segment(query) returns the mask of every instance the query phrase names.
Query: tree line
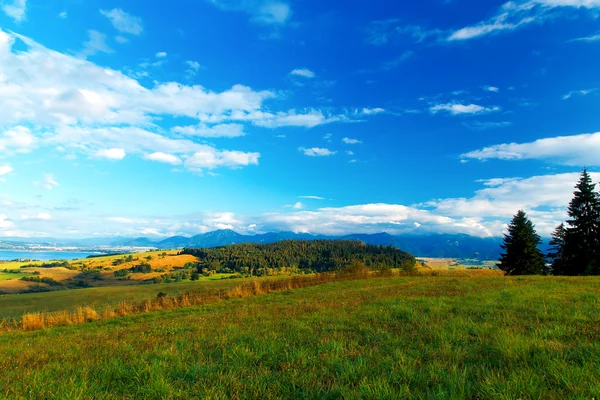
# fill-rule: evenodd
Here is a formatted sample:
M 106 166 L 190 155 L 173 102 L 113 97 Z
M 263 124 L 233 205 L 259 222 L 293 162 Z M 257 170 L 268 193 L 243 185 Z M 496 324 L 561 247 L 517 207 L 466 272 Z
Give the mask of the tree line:
M 598 193 L 589 173 L 584 169 L 574 191 L 573 197 L 568 207 L 568 219 L 557 227 L 552 235 L 549 253 L 545 256 L 539 248 L 541 237 L 536 233 L 534 225 L 523 210 L 519 210 L 510 223 L 502 245 L 503 252 L 498 267 L 508 275 L 520 275 L 545 274 L 575 276 L 600 275 L 600 193 Z
M 398 268 L 411 271 L 416 265 L 416 260 L 413 255 L 391 246 L 380 246 L 368 245 L 359 241 L 325 240 L 307 241 L 290 240 L 270 244 L 241 244 L 205 249 L 184 249 L 180 254 L 188 254 L 199 258 L 198 271 L 214 271 L 220 273 L 239 273 L 243 275 L 261 276 L 272 275 L 276 272 L 283 273 L 300 272 L 298 273 L 327 272 L 342 269 L 347 267 L 355 261 L 363 262 L 368 269 L 379 270 L 386 268 Z

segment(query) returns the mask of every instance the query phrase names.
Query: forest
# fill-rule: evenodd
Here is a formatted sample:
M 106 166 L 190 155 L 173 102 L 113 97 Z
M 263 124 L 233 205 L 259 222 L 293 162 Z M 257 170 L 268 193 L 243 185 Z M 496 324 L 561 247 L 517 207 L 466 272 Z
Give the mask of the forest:
M 245 275 L 259 276 L 272 275 L 278 272 L 296 272 L 305 273 L 334 271 L 348 267 L 354 262 L 361 262 L 368 268 L 372 270 L 380 270 L 390 268 L 399 268 L 405 270 L 412 270 L 416 265 L 416 260 L 413 255 L 391 246 L 380 246 L 368 245 L 358 241 L 325 240 L 309 241 L 294 241 L 290 240 L 271 244 L 241 244 L 205 249 L 184 249 L 180 254 L 189 254 L 198 258 L 198 272 L 214 271 L 218 273 L 239 273 Z

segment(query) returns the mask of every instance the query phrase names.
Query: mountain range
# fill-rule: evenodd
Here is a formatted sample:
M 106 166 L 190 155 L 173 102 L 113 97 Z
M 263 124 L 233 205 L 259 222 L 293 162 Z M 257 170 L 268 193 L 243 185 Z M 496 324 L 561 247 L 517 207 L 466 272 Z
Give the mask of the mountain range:
M 2 243 L 13 245 L 32 244 L 56 246 L 91 247 L 154 247 L 160 249 L 172 249 L 188 247 L 206 248 L 232 244 L 247 243 L 272 243 L 284 240 L 310 240 L 327 239 L 358 240 L 367 244 L 378 245 L 391 245 L 420 257 L 461 258 L 476 258 L 482 260 L 494 260 L 499 258 L 501 238 L 483 238 L 460 234 L 402 235 L 397 236 L 386 233 L 368 234 L 355 234 L 339 236 L 312 235 L 305 233 L 281 232 L 274 232 L 252 235 L 244 235 L 231 230 L 219 230 L 189 237 L 181 236 L 175 236 L 159 240 L 146 237 L 133 238 L 121 237 L 112 237 L 81 239 L 65 239 L 33 238 L 26 241 L 22 239 L 2 240 Z M 546 243 L 542 249 L 546 250 Z

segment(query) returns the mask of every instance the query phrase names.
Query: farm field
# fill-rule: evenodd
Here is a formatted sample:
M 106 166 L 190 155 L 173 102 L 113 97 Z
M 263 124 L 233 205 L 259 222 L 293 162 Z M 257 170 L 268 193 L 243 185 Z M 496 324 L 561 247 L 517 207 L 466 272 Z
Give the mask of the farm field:
M 282 292 L 38 331 L 0 334 L 0 390 L 6 398 L 178 398 L 369 398 L 528 399 L 598 398 L 600 394 L 600 278 L 507 277 L 472 272 L 461 277 L 431 276 L 383 278 L 332 283 Z
M 0 262 L 0 271 L 9 271 L 0 273 L 0 293 L 12 294 L 30 291 L 34 286 L 49 289 L 58 289 L 44 282 L 35 282 L 19 281 L 21 277 L 49 278 L 63 285 L 60 289 L 83 287 L 95 287 L 128 286 L 136 285 L 171 272 L 180 270 L 188 263 L 195 263 L 198 258 L 188 255 L 178 255 L 178 251 L 154 251 L 128 255 L 115 255 L 68 261 L 26 262 Z M 150 266 L 151 271 L 147 273 L 131 273 L 124 277 L 116 277 L 114 271 L 127 270 L 143 262 Z M 219 279 L 228 277 L 228 274 L 221 274 L 214 276 L 209 279 Z M 55 263 L 61 266 L 47 267 L 50 263 Z M 200 279 L 208 280 L 210 277 L 201 277 Z M 14 271 L 20 271 L 16 275 Z

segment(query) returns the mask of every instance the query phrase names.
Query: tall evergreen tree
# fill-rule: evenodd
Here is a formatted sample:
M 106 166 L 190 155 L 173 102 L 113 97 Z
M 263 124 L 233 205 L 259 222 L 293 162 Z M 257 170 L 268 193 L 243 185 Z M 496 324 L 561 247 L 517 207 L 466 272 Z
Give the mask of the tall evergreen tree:
M 519 210 L 512 220 L 508 228 L 508 232 L 504 237 L 504 241 L 501 246 L 504 251 L 502 255 L 498 267 L 505 272 L 506 275 L 529 275 L 544 274 L 546 270 L 544 256 L 538 247 L 541 242 L 541 238 L 536 232 L 533 224 L 528 218 L 526 214 L 523 210 Z
M 568 208 L 568 214 L 570 218 L 567 222 L 568 226 L 565 232 L 563 258 L 565 275 L 581 275 L 598 274 L 600 267 L 600 198 L 588 172 L 584 169 Z
M 550 243 L 550 250 L 548 254 L 548 258 L 552 264 L 552 273 L 555 275 L 565 275 L 564 253 L 565 241 L 566 229 L 564 223 L 562 223 L 554 230 Z

